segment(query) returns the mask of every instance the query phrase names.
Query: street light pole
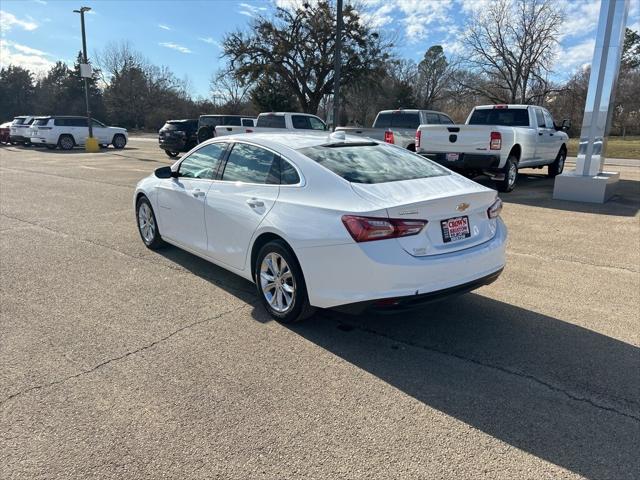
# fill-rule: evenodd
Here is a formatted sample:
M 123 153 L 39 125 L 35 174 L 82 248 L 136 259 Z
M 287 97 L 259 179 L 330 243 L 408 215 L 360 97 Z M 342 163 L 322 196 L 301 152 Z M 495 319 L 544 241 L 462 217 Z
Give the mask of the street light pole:
M 334 130 L 338 126 L 339 114 L 340 75 L 341 73 L 341 35 L 343 27 L 343 15 L 342 0 L 337 0 L 336 4 L 337 14 L 337 27 L 335 45 L 334 68 L 334 85 L 333 108 L 333 124 Z
M 92 9 L 89 7 L 81 7 L 80 10 L 74 10 L 75 13 L 79 13 L 81 18 L 82 45 L 83 49 L 83 63 L 86 64 L 88 63 L 86 42 L 85 25 L 84 13 Z M 89 134 L 89 138 L 93 138 L 93 132 L 91 118 L 91 113 L 90 109 L 89 100 L 88 81 L 86 76 L 83 77 L 84 83 L 85 96 L 87 116 L 87 121 Z

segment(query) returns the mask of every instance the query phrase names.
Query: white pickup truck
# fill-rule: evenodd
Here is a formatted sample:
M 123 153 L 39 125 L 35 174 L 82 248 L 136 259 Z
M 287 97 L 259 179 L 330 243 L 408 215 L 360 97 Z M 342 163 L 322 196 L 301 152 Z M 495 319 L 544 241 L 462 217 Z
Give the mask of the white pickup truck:
M 570 127 L 569 120 L 564 120 L 561 126 L 556 126 L 550 113 L 542 107 L 526 105 L 486 105 L 473 108 L 464 125 L 420 125 L 416 133 L 416 152 L 447 167 L 471 177 L 483 174 L 488 176 L 496 182 L 496 188 L 503 192 L 511 191 L 515 186 L 519 168 L 541 168 L 548 165 L 548 176 L 554 177 L 562 172 L 567 152 L 568 135 L 564 132 Z
M 326 124 L 318 117 L 314 115 L 304 113 L 284 112 L 271 112 L 267 113 L 262 113 L 258 115 L 255 127 L 233 126 L 215 126 L 215 137 L 243 133 L 262 132 L 293 131 L 303 131 L 307 132 L 310 130 L 323 132 L 327 130 Z
M 397 145 L 411 151 L 415 151 L 415 145 L 416 131 L 419 126 L 424 124 L 447 125 L 453 125 L 454 123 L 447 115 L 441 112 L 428 110 L 406 109 L 397 109 L 395 110 L 384 110 L 379 112 L 374 121 L 372 128 L 348 127 L 337 127 L 335 131 L 343 131 L 351 135 L 358 135 Z

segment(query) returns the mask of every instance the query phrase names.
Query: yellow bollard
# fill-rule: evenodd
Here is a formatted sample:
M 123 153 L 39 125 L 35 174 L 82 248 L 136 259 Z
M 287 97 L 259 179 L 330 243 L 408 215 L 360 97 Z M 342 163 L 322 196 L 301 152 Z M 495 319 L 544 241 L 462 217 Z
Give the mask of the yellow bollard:
M 89 137 L 86 139 L 85 146 L 85 151 L 89 153 L 96 153 L 100 151 L 100 147 L 96 138 L 94 137 Z

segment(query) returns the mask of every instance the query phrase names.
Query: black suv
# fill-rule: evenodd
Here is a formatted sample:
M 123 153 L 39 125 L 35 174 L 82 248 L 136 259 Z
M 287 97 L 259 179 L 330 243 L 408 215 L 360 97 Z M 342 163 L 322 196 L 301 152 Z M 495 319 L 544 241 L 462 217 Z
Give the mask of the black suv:
M 185 119 L 181 120 L 168 120 L 165 124 L 159 131 L 159 135 L 158 139 L 160 148 L 164 150 L 167 155 L 171 157 L 175 157 L 181 152 L 187 152 L 198 143 L 197 133 L 198 129 L 198 120 L 194 119 Z
M 215 135 L 215 126 L 243 126 L 250 127 L 254 126 L 254 117 L 239 115 L 200 115 L 198 123 L 198 129 L 197 134 L 198 142 L 202 142 L 214 137 Z

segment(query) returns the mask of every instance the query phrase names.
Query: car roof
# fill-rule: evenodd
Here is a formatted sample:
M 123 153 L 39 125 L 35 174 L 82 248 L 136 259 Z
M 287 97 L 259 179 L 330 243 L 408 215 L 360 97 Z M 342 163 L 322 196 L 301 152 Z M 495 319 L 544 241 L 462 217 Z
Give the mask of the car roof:
M 295 150 L 309 147 L 332 144 L 346 144 L 381 143 L 371 139 L 365 139 L 361 136 L 351 135 L 338 136 L 332 137 L 330 132 L 320 132 L 314 133 L 280 133 L 264 132 L 238 134 L 219 137 L 212 139 L 214 141 L 226 141 L 230 140 L 245 141 L 258 144 L 267 147 L 271 147 L 280 146 Z

